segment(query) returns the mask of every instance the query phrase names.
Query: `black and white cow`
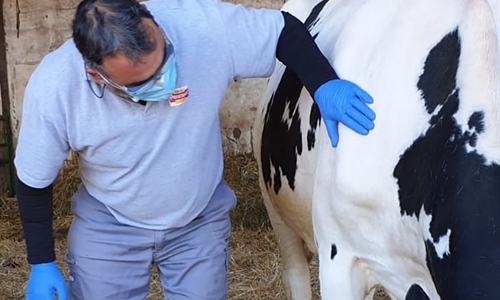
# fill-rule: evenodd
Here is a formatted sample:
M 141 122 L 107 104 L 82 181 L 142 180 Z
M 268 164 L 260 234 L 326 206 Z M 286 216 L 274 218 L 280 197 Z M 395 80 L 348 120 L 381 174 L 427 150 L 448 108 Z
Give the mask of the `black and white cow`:
M 481 299 L 500 300 L 500 95 L 498 23 L 499 0 L 426 0 L 403 1 L 399 0 L 291 0 L 282 7 L 307 24 L 318 45 L 341 78 L 353 81 L 371 94 L 374 100 L 372 107 L 377 114 L 375 129 L 364 137 L 340 125 L 338 147 L 332 148 L 318 110 L 294 73 L 279 63 L 272 78 L 255 123 L 254 148 L 260 171 L 260 182 L 266 206 L 278 240 L 284 264 L 283 276 L 288 298 L 298 300 L 311 299 L 308 252 L 318 253 L 322 299 L 363 299 L 372 292 L 377 284 L 382 284 L 395 299 Z

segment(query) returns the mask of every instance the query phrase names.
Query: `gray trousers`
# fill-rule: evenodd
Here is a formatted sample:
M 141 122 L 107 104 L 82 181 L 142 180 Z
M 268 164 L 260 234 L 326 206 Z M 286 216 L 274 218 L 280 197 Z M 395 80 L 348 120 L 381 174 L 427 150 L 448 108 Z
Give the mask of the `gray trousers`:
M 160 231 L 137 228 L 118 223 L 105 206 L 89 195 L 83 186 L 73 197 L 72 208 L 74 216 L 68 236 L 68 249 L 66 260 L 70 271 L 69 282 L 69 300 L 141 300 L 146 297 L 149 287 L 151 265 L 157 266 L 165 298 L 169 300 L 221 300 L 226 298 L 227 282 L 228 241 L 230 234 L 230 225 L 229 212 L 235 205 L 235 196 L 226 184 L 222 183 L 218 187 L 208 205 L 201 214 L 185 227 Z

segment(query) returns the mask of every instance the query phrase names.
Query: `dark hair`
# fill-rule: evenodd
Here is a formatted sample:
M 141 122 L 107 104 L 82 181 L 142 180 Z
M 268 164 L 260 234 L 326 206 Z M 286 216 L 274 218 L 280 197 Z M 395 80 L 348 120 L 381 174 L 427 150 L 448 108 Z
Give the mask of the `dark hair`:
M 83 0 L 77 7 L 74 19 L 72 24 L 73 32 L 73 39 L 76 46 L 82 55 L 85 61 L 95 67 L 101 65 L 104 58 L 120 53 L 132 61 L 137 62 L 142 54 L 149 53 L 155 49 L 156 45 L 152 38 L 152 34 L 144 25 L 143 18 L 151 19 L 154 23 L 154 18 L 146 8 L 135 0 Z

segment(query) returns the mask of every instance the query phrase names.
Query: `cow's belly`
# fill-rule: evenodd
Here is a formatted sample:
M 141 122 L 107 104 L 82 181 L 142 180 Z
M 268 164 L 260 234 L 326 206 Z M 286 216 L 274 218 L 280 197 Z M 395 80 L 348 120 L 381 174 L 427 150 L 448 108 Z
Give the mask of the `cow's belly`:
M 324 269 L 330 269 L 342 273 L 342 268 L 332 266 L 335 264 L 346 264 L 351 272 L 356 269 L 354 261 L 363 266 L 359 271 L 367 281 L 367 286 L 371 286 L 373 282 L 377 282 L 388 288 L 397 299 L 404 299 L 408 287 L 414 282 L 425 288 L 428 294 L 434 296 L 430 299 L 439 299 L 432 287 L 432 279 L 426 265 L 426 251 L 421 228 L 416 216 L 402 215 L 399 203 L 397 180 L 392 176 L 394 166 L 397 162 L 398 155 L 385 158 L 392 163 L 384 164 L 381 153 L 379 157 L 368 156 L 362 158 L 353 154 L 358 146 L 370 148 L 364 144 L 359 146 L 354 142 L 349 142 L 347 137 L 344 141 L 345 153 L 340 149 L 332 149 L 328 142 L 320 146 L 317 169 L 314 186 L 313 201 L 313 228 L 319 249 L 320 265 Z M 372 167 L 368 164 L 363 166 L 367 159 L 382 164 L 377 167 Z M 330 275 L 324 275 L 323 278 L 335 279 L 335 273 Z M 332 247 L 336 250 L 337 258 L 333 259 Z M 351 152 L 347 153 L 347 147 L 351 145 Z

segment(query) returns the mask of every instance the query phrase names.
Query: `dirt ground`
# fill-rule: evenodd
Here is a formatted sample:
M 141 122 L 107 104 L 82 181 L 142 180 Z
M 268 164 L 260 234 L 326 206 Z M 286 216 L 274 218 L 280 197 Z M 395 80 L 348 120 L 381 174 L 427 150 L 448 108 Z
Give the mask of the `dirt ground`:
M 224 177 L 235 191 L 238 198 L 237 208 L 232 213 L 232 223 L 233 231 L 230 241 L 229 286 L 228 299 L 233 300 L 246 300 L 267 299 L 280 300 L 285 298 L 281 280 L 281 258 L 262 202 L 258 185 L 258 177 L 256 164 L 251 156 L 226 156 L 225 160 L 226 168 Z M 17 208 L 14 199 L 2 199 L 0 205 L 0 300 L 19 300 L 23 298 L 29 267 L 25 259 L 25 252 L 22 231 L 18 219 Z M 68 199 L 80 183 L 75 163 L 70 161 L 65 168 L 64 175 L 57 179 L 54 189 L 54 212 L 55 216 L 54 225 L 56 245 L 57 262 L 67 277 L 67 269 L 62 260 L 65 249 L 66 236 L 71 220 L 71 216 Z M 154 268 L 149 293 L 148 300 L 162 300 L 161 287 Z M 311 264 L 314 299 L 318 299 L 317 260 L 313 259 Z M 382 291 L 379 291 L 375 299 L 381 300 L 386 299 Z

